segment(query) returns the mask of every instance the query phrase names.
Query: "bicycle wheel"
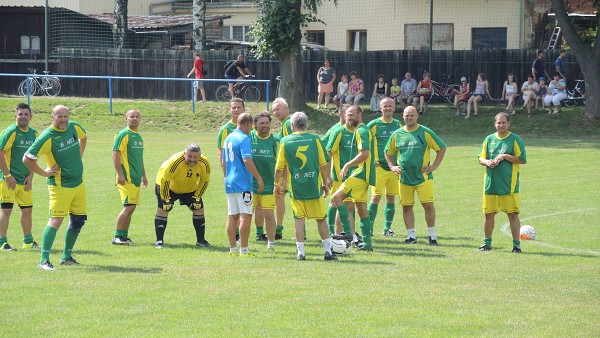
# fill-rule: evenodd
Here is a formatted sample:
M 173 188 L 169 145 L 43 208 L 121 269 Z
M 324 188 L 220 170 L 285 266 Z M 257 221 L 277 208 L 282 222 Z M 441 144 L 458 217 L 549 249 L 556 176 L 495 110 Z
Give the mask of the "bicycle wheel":
M 18 94 L 21 96 L 27 96 L 28 92 L 27 91 L 27 79 L 24 79 L 19 85 L 18 90 Z M 38 90 L 36 83 L 34 79 L 30 79 L 30 83 L 29 94 L 32 96 L 34 96 Z
M 575 91 L 571 90 L 568 90 L 567 93 L 567 98 L 565 98 L 562 102 L 565 106 L 569 107 L 573 107 L 577 105 L 578 104 L 578 100 L 575 98 L 576 94 Z
M 53 77 L 52 78 L 48 78 L 48 80 L 45 86 L 45 92 L 47 96 L 56 96 L 60 93 L 61 89 L 60 79 Z
M 444 98 L 448 103 L 453 104 L 455 95 L 456 95 L 454 91 L 455 90 L 460 92 L 460 86 L 457 84 L 449 84 L 444 93 Z
M 244 100 L 247 102 L 259 102 L 260 100 L 260 91 L 257 87 L 253 86 L 250 86 L 245 90 L 244 95 Z
M 222 85 L 217 88 L 215 92 L 215 96 L 218 102 L 229 102 L 231 98 L 229 91 L 228 85 Z

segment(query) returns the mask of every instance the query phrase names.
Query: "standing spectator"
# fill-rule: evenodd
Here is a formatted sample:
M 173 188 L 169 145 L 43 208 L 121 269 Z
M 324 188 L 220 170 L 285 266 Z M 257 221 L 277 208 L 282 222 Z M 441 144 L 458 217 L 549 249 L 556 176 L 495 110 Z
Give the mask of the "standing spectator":
M 415 107 L 410 106 L 404 109 L 403 116 L 405 126 L 399 129 L 392 134 L 385 148 L 385 155 L 388 165 L 393 172 L 400 176 L 400 198 L 403 209 L 403 216 L 408 235 L 403 244 L 412 244 L 417 242 L 415 227 L 415 219 L 413 210 L 415 192 L 424 209 L 426 222 L 428 227 L 429 245 L 438 245 L 435 229 L 436 213 L 434 205 L 433 172 L 440 166 L 446 151 L 446 145 L 433 131 L 417 123 L 418 116 Z M 430 164 L 430 153 L 431 149 L 437 153 L 434 163 Z M 398 159 L 395 163 L 393 155 L 398 155 Z
M 536 98 L 536 93 L 538 90 L 538 83 L 534 81 L 533 75 L 529 75 L 528 80 L 523 83 L 521 90 L 523 95 L 523 99 L 524 103 L 523 102 L 522 111 L 527 106 L 528 116 L 531 116 L 531 106 Z M 543 79 L 543 77 L 540 78 Z
M 399 102 L 405 107 L 408 105 L 412 104 L 414 95 L 416 94 L 417 87 L 417 83 L 415 79 L 411 77 L 411 73 L 407 72 L 405 75 L 405 79 L 402 81 L 400 86 L 401 88 L 400 100 Z
M 557 114 L 561 111 L 560 106 L 560 102 L 567 97 L 566 82 L 565 78 L 561 78 L 560 74 L 558 72 L 554 74 L 554 79 L 550 82 L 549 86 L 549 92 L 544 99 L 544 102 L 547 107 L 549 107 L 549 111 L 548 114 Z M 552 111 L 552 105 L 554 105 L 554 111 Z
M 346 99 L 349 87 L 348 82 L 348 78 L 346 74 L 341 75 L 341 80 L 338 84 L 337 89 L 337 94 L 334 96 L 333 101 L 337 107 L 339 107 L 341 102 L 342 103 L 346 102 Z
M 567 79 L 565 75 L 565 67 L 564 60 L 566 57 L 566 51 L 562 48 L 559 52 L 559 56 L 555 61 L 554 63 L 555 67 L 555 72 L 559 74 L 560 78 L 562 78 L 565 82 L 566 84 Z
M 253 117 L 248 113 L 243 113 L 238 118 L 238 127 L 225 139 L 222 160 L 225 164 L 224 170 L 225 182 L 225 191 L 227 195 L 228 203 L 228 216 L 226 228 L 228 237 L 230 250 L 229 254 L 233 256 L 248 257 L 255 256 L 248 248 L 248 244 L 253 211 L 253 177 L 257 180 L 258 184 L 257 192 L 262 192 L 264 188 L 264 182 L 257 169 L 253 161 L 252 156 L 251 142 L 248 135 L 253 128 Z M 236 242 L 236 226 L 239 222 L 239 234 L 241 245 L 239 253 Z
M 9 245 L 7 237 L 7 231 L 13 207 L 16 202 L 20 209 L 20 217 L 23 234 L 23 248 L 39 248 L 38 244 L 34 241 L 32 233 L 32 210 L 33 204 L 32 185 L 33 173 L 22 161 L 25 152 L 38 136 L 37 131 L 29 126 L 32 117 L 30 108 L 27 104 L 21 103 L 16 107 L 15 122 L 6 128 L 0 136 L 0 167 L 2 174 L 0 181 L 0 199 L 1 203 L 0 222 L 0 249 L 4 251 L 13 251 L 17 250 Z
M 540 49 L 539 51 L 538 49 L 538 54 L 537 58 L 533 61 L 532 68 L 532 73 L 534 81 L 539 81 L 539 78 L 544 77 L 548 78 L 550 77 L 546 70 L 545 71 L 544 60 L 545 54 L 544 50 Z
M 327 106 L 330 100 L 330 96 L 333 91 L 333 83 L 336 79 L 336 72 L 334 68 L 330 67 L 330 60 L 325 57 L 324 62 L 322 67 L 320 67 L 317 73 L 318 89 L 318 98 L 317 105 L 316 109 L 320 109 L 320 105 L 323 99 L 323 96 L 325 96 L 324 106 L 327 110 Z
M 364 90 L 364 83 L 362 79 L 358 78 L 357 74 L 354 70 L 349 74 L 351 79 L 349 83 L 349 92 L 346 98 L 346 103 L 350 105 L 357 104 L 365 97 Z
M 526 154 L 524 142 L 519 136 L 510 132 L 510 116 L 502 111 L 495 116 L 495 126 L 497 132 L 486 137 L 481 147 L 479 157 L 479 163 L 486 167 L 484 178 L 483 212 L 485 216 L 484 229 L 484 243 L 478 250 L 483 251 L 492 251 L 492 235 L 494 227 L 495 214 L 501 210 L 508 215 L 511 232 L 513 239 L 513 253 L 521 253 L 520 242 L 520 221 L 518 216 L 520 212 L 519 199 L 519 165 L 526 163 Z
M 462 102 L 467 101 L 470 90 L 470 85 L 468 82 L 466 77 L 462 77 L 461 79 L 461 83 L 458 90 L 454 89 L 453 90 L 453 91 L 455 95 L 454 104 L 452 107 L 456 109 L 456 116 L 460 115 L 460 106 Z
M 295 224 L 295 233 L 297 252 L 297 260 L 301 261 L 305 260 L 304 244 L 305 232 L 305 219 L 316 219 L 324 251 L 324 260 L 329 261 L 338 259 L 331 251 L 331 241 L 325 220 L 326 211 L 323 196 L 328 194 L 331 183 L 329 175 L 329 159 L 318 136 L 306 132 L 308 117 L 302 112 L 295 112 L 291 118 L 292 134 L 282 138 L 277 160 L 275 180 L 276 184 L 276 193 L 281 194 L 286 187 L 286 183 L 282 180 L 284 168 L 289 172 L 289 186 L 292 208 L 294 212 Z
M 120 245 L 128 245 L 133 243 L 128 235 L 132 215 L 140 201 L 140 188 L 146 188 L 148 183 L 146 175 L 143 157 L 144 144 L 141 136 L 138 132 L 141 119 L 141 114 L 136 110 L 129 110 L 125 116 L 127 127 L 119 132 L 114 138 L 112 158 L 114 167 L 116 171 L 116 185 L 124 207 L 117 217 L 116 228 L 111 244 Z
M 235 79 L 239 80 L 243 79 L 247 75 L 253 75 L 249 68 L 248 69 L 244 62 L 245 58 L 243 54 L 239 54 L 236 60 L 229 65 L 225 71 L 225 79 L 235 80 Z M 235 98 L 234 91 L 234 87 L 239 86 L 240 82 L 229 82 L 229 91 L 231 98 Z
M 380 73 L 378 76 L 378 81 L 375 83 L 372 95 L 371 104 L 371 112 L 375 112 L 379 110 L 380 103 L 383 98 L 387 96 L 388 90 L 388 86 L 385 82 L 384 76 Z
M 162 164 L 157 174 L 155 184 L 155 193 L 157 200 L 157 209 L 155 217 L 156 249 L 162 249 L 164 245 L 164 235 L 167 225 L 169 213 L 172 209 L 175 202 L 179 200 L 180 205 L 186 205 L 192 212 L 192 221 L 196 234 L 196 246 L 207 247 L 212 246 L 205 240 L 205 223 L 203 195 L 207 188 L 210 181 L 211 170 L 208 158 L 202 154 L 199 146 L 192 143 L 187 146 L 185 150 L 175 154 Z
M 52 123 L 32 144 L 23 157 L 23 161 L 28 168 L 39 175 L 47 178 L 49 194 L 50 218 L 43 234 L 41 256 L 38 268 L 45 270 L 57 270 L 50 262 L 49 258 L 56 234 L 67 214 L 71 217 L 65 236 L 65 245 L 59 265 L 81 265 L 72 256 L 72 251 L 81 230 L 87 219 L 87 203 L 85 187 L 83 180 L 83 167 L 82 158 L 87 142 L 87 135 L 85 129 L 77 123 L 69 120 L 70 110 L 62 105 L 56 105 L 52 111 Z M 46 161 L 46 169 L 42 169 L 36 161 L 40 156 L 44 156 Z
M 474 108 L 474 117 L 478 116 L 478 106 L 483 100 L 486 96 L 491 99 L 491 96 L 489 90 L 489 84 L 486 78 L 484 73 L 479 73 L 477 77 L 475 89 L 473 93 L 471 93 L 470 97 L 467 103 L 467 113 L 465 119 L 468 119 L 470 116 L 471 104 Z
M 418 83 L 417 90 L 417 95 L 413 99 L 413 106 L 417 107 L 416 106 L 419 101 L 419 113 L 421 116 L 424 112 L 424 105 L 426 101 L 428 102 L 430 98 L 431 92 L 431 83 L 429 75 L 427 72 L 424 72 L 422 80 Z
M 518 94 L 518 85 L 515 78 L 512 73 L 508 75 L 508 79 L 503 84 L 503 88 L 502 93 L 501 100 L 507 100 L 507 105 L 506 110 L 512 114 L 516 114 L 515 109 L 515 105 Z
M 201 58 L 198 52 L 194 52 L 193 55 L 195 60 L 193 66 L 192 70 L 188 73 L 187 77 L 190 78 L 194 73 L 196 79 L 204 79 L 205 77 L 203 70 L 206 64 L 205 60 Z M 202 98 L 202 102 L 206 102 L 206 95 L 203 81 L 194 81 L 194 102 L 197 102 L 198 95 L 198 91 L 200 91 Z

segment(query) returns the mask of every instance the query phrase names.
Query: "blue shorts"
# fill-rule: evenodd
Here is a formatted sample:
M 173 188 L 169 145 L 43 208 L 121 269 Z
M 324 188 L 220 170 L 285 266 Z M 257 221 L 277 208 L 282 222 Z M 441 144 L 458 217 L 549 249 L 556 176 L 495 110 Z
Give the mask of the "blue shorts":
M 482 98 L 481 99 L 480 102 L 481 102 L 485 99 L 485 95 L 483 94 L 479 94 L 471 93 L 470 97 L 474 97 L 478 96 Z
M 233 75 L 234 76 L 230 75 L 225 75 L 225 79 L 232 80 L 237 80 L 238 78 L 237 76 Z M 233 81 L 227 81 L 230 83 L 236 83 Z

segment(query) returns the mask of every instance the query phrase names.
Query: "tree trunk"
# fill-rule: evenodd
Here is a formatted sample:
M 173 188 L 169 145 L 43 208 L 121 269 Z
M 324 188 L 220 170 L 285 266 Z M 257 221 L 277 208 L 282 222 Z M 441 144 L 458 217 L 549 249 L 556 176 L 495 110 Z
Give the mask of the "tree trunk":
M 206 8 L 206 4 L 205 0 L 194 0 L 193 5 L 193 35 L 192 48 L 199 51 L 204 50 L 206 43 L 205 16 Z
M 124 48 L 126 45 L 127 35 L 126 37 L 128 22 L 127 24 L 128 16 L 127 8 L 128 6 L 128 0 L 115 0 L 115 8 L 114 13 L 115 23 L 113 27 L 113 36 L 114 44 L 115 48 L 120 49 Z
M 291 52 L 283 52 L 280 57 L 281 92 L 281 94 L 288 102 L 290 113 L 298 111 L 303 111 L 305 107 L 304 84 L 304 75 L 302 67 L 301 58 L 300 54 Z

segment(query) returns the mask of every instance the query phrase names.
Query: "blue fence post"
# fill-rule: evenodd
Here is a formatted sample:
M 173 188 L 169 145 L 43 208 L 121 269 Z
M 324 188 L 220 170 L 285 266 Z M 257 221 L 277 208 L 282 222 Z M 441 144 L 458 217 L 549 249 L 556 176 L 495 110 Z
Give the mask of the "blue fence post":
M 112 77 L 110 77 L 108 78 L 109 90 L 109 113 L 111 114 L 113 113 L 112 104 Z
M 30 81 L 31 81 L 30 76 L 27 76 L 27 82 L 26 80 L 27 87 L 27 98 L 28 106 L 31 106 L 31 102 L 30 92 L 31 88 Z
M 194 83 L 193 81 L 189 81 L 191 90 L 191 98 L 192 112 L 195 113 L 195 105 L 194 88 Z
M 266 109 L 267 113 L 269 111 L 270 93 L 270 79 L 267 83 L 266 81 Z

